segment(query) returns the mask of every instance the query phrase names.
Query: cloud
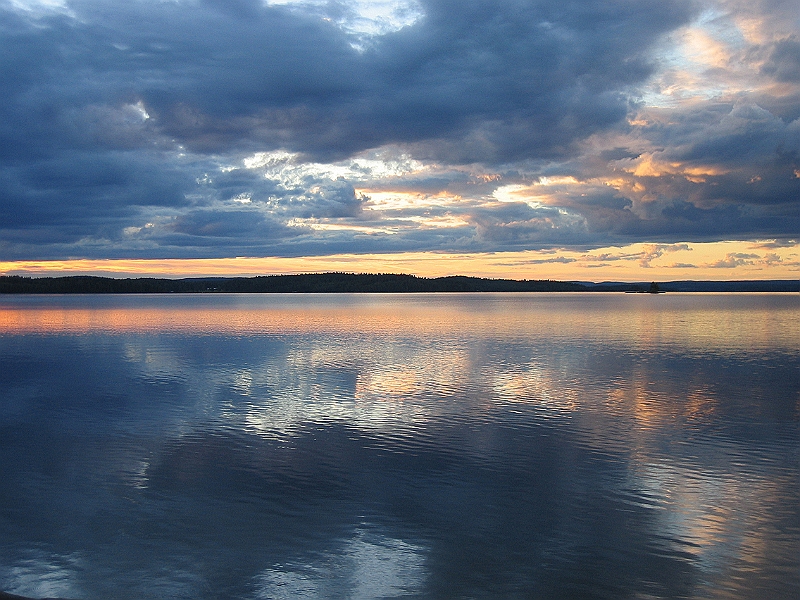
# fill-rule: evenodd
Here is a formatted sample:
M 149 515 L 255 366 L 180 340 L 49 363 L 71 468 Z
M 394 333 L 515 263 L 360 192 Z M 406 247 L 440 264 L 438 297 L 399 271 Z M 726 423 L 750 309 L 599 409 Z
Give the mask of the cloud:
M 725 258 L 705 266 L 713 268 L 735 268 L 741 266 L 755 264 L 754 259 L 758 259 L 761 257 L 757 254 L 743 253 L 728 253 Z
M 688 244 L 659 245 L 651 245 L 645 248 L 642 256 L 640 260 L 640 264 L 642 267 L 649 268 L 652 261 L 665 255 L 663 254 L 681 251 L 690 251 L 691 249 Z
M 794 83 L 800 82 L 800 40 L 795 35 L 778 41 L 774 45 L 770 53 L 769 59 L 762 67 L 761 72 L 772 77 L 779 81 Z
M 0 258 L 62 258 L 68 256 L 206 256 L 323 254 L 328 252 L 495 251 L 651 243 L 665 248 L 677 242 L 737 239 L 796 240 L 800 229 L 800 30 L 792 3 L 728 0 L 608 0 L 522 1 L 261 2 L 257 0 L 189 0 L 185 2 L 68 0 L 57 6 L 0 3 L 0 240 Z M 501 203 L 496 192 L 517 190 Z
M 572 263 L 577 262 L 577 258 L 566 257 L 562 257 L 561 256 L 557 257 L 544 259 L 536 259 L 528 261 L 531 264 L 568 264 Z
M 256 144 L 265 149 L 280 147 L 321 157 L 339 156 L 393 142 L 417 142 L 438 159 L 475 162 L 560 154 L 573 142 L 625 118 L 628 109 L 624 86 L 643 82 L 653 69 L 648 53 L 654 39 L 690 18 L 692 5 L 685 1 L 525 3 L 427 1 L 420 4 L 424 16 L 411 25 L 378 38 L 365 53 L 353 49 L 350 35 L 318 14 L 252 2 L 155 3 L 142 0 L 106 9 L 106 2 L 89 0 L 69 3 L 73 15 L 53 14 L 34 23 L 10 8 L 6 10 L 7 63 L 14 63 L 7 79 L 17 93 L 6 107 L 31 116 L 49 108 L 60 129 L 42 128 L 30 144 L 37 145 L 46 131 L 80 144 L 87 136 L 58 121 L 68 115 L 93 122 L 110 144 L 117 137 L 104 130 L 120 128 L 108 104 L 144 106 L 153 132 L 199 151 L 219 151 Z
M 760 241 L 752 246 L 755 249 L 770 249 L 787 248 L 794 247 L 798 245 L 798 240 L 794 239 L 776 239 L 774 240 L 770 240 Z
M 540 207 L 534 208 L 522 203 L 500 205 L 492 205 L 475 208 L 466 216 L 474 227 L 477 240 L 488 249 L 498 244 L 508 248 L 525 248 L 534 245 L 553 245 L 558 240 L 569 240 L 575 244 L 585 238 L 585 222 L 579 215 L 570 214 L 565 211 L 550 207 Z

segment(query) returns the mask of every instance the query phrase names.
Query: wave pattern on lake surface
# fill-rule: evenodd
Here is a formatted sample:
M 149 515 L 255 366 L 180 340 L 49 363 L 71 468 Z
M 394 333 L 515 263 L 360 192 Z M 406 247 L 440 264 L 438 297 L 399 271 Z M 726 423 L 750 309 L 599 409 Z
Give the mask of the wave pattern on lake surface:
M 800 299 L 799 295 L 432 294 L 428 295 L 268 295 L 3 297 L 0 309 L 0 589 L 17 594 L 79 598 L 481 598 L 800 598 Z

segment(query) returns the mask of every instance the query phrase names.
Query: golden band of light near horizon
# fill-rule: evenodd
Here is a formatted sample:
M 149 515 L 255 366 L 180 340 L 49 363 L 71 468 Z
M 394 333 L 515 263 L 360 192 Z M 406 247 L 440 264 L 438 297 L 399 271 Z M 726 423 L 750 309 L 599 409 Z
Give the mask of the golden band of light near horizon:
M 625 281 L 698 279 L 715 280 L 748 279 L 800 279 L 800 243 L 780 244 L 768 241 L 661 244 L 638 244 L 581 251 L 563 249 L 516 252 L 451 254 L 428 252 L 414 252 L 394 254 L 340 254 L 327 256 L 145 259 L 93 259 L 0 261 L 0 273 L 7 275 L 44 276 L 73 275 L 99 275 L 123 277 L 171 277 L 244 276 L 328 272 L 371 273 L 403 273 L 426 277 L 454 275 L 516 279 L 545 279 L 591 281 Z
M 0 274 L 33 276 L 96 275 L 123 277 L 144 277 L 256 276 L 261 275 L 322 272 L 401 273 L 427 277 L 462 275 L 493 278 L 604 281 L 682 280 L 791 279 L 800 278 L 800 243 L 780 244 L 772 240 L 767 241 L 660 244 L 636 244 L 579 251 L 566 249 L 491 253 L 442 253 L 426 252 L 387 254 L 343 254 L 322 256 L 153 259 L 93 259 L 0 261 Z

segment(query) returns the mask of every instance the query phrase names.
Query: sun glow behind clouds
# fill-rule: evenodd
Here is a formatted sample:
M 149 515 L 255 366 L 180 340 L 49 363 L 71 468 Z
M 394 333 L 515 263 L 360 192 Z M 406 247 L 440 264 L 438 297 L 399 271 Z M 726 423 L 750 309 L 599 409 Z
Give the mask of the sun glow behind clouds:
M 259 152 L 243 159 L 242 164 L 246 169 L 262 171 L 265 178 L 275 179 L 286 185 L 300 185 L 309 178 L 317 179 L 344 179 L 353 183 L 366 182 L 418 173 L 427 169 L 424 164 L 403 153 L 379 152 L 367 153 L 348 160 L 332 163 L 301 162 L 297 154 L 283 151 Z M 239 166 L 225 166 L 221 169 L 234 170 Z
M 532 208 L 538 208 L 546 206 L 558 207 L 560 203 L 559 195 L 576 191 L 586 184 L 579 181 L 571 176 L 558 176 L 548 177 L 544 176 L 532 184 L 510 184 L 497 187 L 492 194 L 493 198 L 498 201 L 507 203 L 514 202 L 524 202 Z M 563 214 L 570 214 L 563 208 L 557 208 Z
M 414 24 L 423 14 L 421 5 L 416 0 L 346 0 L 334 3 L 324 0 L 267 0 L 266 5 L 280 5 L 304 10 L 315 9 L 327 20 L 334 22 L 345 31 L 363 40 L 367 40 L 371 37 L 386 34 Z M 354 48 L 363 49 L 363 42 L 354 42 Z
M 536 194 L 531 186 L 519 184 L 511 184 L 502 186 L 494 190 L 492 195 L 498 202 L 524 202 L 535 208 L 544 205 L 550 197 L 546 194 Z
M 683 103 L 733 96 L 738 93 L 752 91 L 757 85 L 758 67 L 746 57 L 748 32 L 743 28 L 746 24 L 730 14 L 722 7 L 707 7 L 694 22 L 667 37 L 659 54 L 661 67 L 644 96 L 645 105 L 659 107 L 674 106 Z
M 368 198 L 370 209 L 384 211 L 400 211 L 410 209 L 418 210 L 433 207 L 441 207 L 458 204 L 462 199 L 460 196 L 446 193 L 432 194 L 426 194 L 404 191 L 375 191 L 368 189 L 363 189 L 356 192 Z
M 70 14 L 67 0 L 10 0 L 10 5 L 16 9 L 35 17 L 41 17 L 56 12 Z

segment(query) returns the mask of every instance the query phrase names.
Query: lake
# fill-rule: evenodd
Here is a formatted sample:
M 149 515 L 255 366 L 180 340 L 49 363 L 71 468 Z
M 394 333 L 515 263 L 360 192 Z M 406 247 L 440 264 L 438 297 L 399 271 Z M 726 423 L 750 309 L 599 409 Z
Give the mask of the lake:
M 23 595 L 93 599 L 450 598 L 800 598 L 800 294 L 453 294 L 0 296 L 0 590 Z

